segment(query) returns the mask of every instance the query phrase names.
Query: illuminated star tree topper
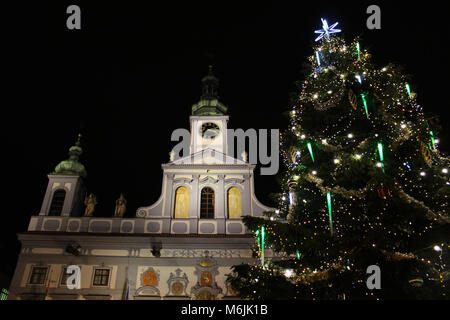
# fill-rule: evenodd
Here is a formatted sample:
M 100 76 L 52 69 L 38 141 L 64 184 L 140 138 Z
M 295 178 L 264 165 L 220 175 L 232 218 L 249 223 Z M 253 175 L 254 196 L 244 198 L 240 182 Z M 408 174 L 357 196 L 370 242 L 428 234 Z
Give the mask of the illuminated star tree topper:
M 327 40 L 330 40 L 330 34 L 335 33 L 341 32 L 341 30 L 339 29 L 334 29 L 338 24 L 338 22 L 337 22 L 330 26 L 328 26 L 327 20 L 322 18 L 321 17 L 322 24 L 322 28 L 321 30 L 317 30 L 314 32 L 320 34 L 315 40 L 316 42 L 323 38 L 325 36 Z

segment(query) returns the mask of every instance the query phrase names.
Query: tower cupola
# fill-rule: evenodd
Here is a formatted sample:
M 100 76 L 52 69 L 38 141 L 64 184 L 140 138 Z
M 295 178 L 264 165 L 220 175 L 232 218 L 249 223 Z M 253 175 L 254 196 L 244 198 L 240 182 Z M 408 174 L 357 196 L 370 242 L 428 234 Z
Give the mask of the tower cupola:
M 210 116 L 225 115 L 227 111 L 227 107 L 220 102 L 218 94 L 219 81 L 217 77 L 213 74 L 212 70 L 212 66 L 210 64 L 208 73 L 202 80 L 202 95 L 199 102 L 192 106 L 192 116 Z

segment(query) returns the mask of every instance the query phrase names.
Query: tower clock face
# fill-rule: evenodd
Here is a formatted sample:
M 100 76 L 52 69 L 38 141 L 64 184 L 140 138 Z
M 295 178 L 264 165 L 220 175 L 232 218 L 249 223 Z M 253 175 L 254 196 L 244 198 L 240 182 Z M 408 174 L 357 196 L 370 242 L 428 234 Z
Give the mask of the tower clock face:
M 212 140 L 216 138 L 219 134 L 220 133 L 220 129 L 218 125 L 214 123 L 205 123 L 201 126 L 200 131 L 200 133 L 203 139 L 207 139 Z

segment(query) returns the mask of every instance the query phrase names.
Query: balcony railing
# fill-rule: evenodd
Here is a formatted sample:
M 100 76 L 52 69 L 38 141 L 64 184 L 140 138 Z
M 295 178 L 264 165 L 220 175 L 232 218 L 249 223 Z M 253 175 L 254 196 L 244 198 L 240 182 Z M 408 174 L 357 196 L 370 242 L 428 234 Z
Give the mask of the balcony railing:
M 199 234 L 203 235 L 214 234 L 224 234 L 231 235 L 248 234 L 250 233 L 240 219 L 202 219 L 192 218 L 186 219 L 154 218 L 150 219 L 142 218 L 81 217 L 33 216 L 30 220 L 28 231 L 53 232 L 86 233 L 108 233 L 131 234 Z

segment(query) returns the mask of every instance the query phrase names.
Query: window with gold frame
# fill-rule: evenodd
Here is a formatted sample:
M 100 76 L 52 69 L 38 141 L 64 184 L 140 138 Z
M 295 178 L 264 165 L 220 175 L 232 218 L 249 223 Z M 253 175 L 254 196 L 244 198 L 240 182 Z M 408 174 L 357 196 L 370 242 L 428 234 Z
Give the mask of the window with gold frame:
M 242 217 L 242 202 L 241 193 L 239 189 L 235 187 L 231 187 L 228 191 L 228 218 L 231 219 L 238 219 Z
M 189 190 L 185 187 L 180 187 L 176 189 L 175 199 L 174 214 L 174 218 L 179 219 L 187 219 L 188 217 L 189 203 Z

